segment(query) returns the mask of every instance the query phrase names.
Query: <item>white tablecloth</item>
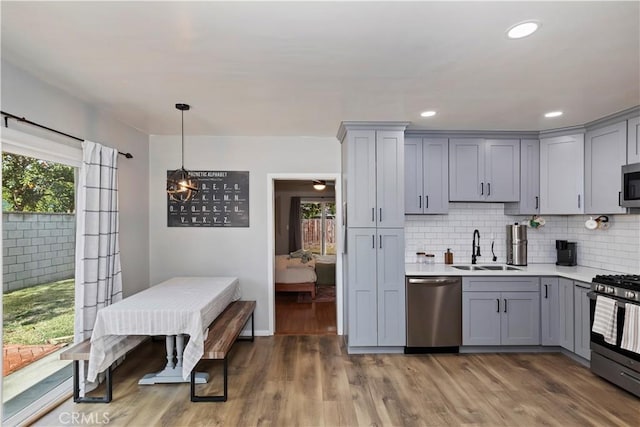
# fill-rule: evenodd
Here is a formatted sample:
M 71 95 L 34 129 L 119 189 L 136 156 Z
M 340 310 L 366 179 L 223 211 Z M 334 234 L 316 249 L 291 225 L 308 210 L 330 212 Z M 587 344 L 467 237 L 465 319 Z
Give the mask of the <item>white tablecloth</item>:
M 118 345 L 128 335 L 167 335 L 188 334 L 190 338 L 184 350 L 182 373 L 185 380 L 189 377 L 190 373 L 204 353 L 203 348 L 208 326 L 231 302 L 240 299 L 239 279 L 232 277 L 176 277 L 133 295 L 98 311 L 91 339 L 92 344 L 89 360 L 87 377 L 88 381 L 94 381 L 98 373 L 104 371 L 115 361 Z

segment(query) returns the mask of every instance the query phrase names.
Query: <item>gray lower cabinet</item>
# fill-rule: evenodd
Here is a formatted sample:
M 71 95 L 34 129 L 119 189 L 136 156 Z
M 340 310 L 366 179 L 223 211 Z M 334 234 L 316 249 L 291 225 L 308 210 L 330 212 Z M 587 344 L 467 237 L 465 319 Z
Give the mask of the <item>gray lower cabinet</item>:
M 557 277 L 542 277 L 540 285 L 540 301 L 541 323 L 541 344 L 544 346 L 556 346 L 560 345 L 560 324 L 559 285 Z
M 564 348 L 570 351 L 574 351 L 574 297 L 574 286 L 573 281 L 563 278 L 558 278 L 559 288 L 559 321 L 560 345 Z
M 348 323 L 348 343 L 349 347 L 394 346 L 404 346 L 406 342 L 405 321 L 404 248 L 404 229 L 364 228 L 350 228 L 347 233 Z
M 590 285 L 582 282 L 574 282 L 574 353 L 590 361 L 590 301 L 587 294 L 590 290 Z
M 538 278 L 490 277 L 478 277 L 468 278 L 464 277 L 463 282 L 463 345 L 474 346 L 499 345 L 540 345 L 540 303 L 539 282 Z

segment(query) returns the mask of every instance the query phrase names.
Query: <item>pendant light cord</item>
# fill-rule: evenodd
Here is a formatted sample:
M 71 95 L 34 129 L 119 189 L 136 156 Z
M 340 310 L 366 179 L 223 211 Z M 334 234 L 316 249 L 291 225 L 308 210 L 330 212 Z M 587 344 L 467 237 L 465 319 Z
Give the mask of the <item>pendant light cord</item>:
M 184 168 L 184 110 L 181 110 L 182 124 L 182 165 L 181 164 L 183 170 Z

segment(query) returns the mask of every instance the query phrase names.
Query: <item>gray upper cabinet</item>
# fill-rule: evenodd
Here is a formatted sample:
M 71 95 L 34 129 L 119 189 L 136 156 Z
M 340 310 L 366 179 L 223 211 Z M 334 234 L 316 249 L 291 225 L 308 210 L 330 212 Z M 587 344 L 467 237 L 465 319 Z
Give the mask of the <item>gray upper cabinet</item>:
M 640 117 L 636 117 L 628 120 L 627 127 L 627 164 L 636 163 L 640 163 Z
M 347 201 L 347 227 L 375 227 L 376 223 L 375 213 L 376 201 L 376 130 L 354 130 L 349 132 L 342 146 L 343 156 L 346 160 L 346 168 L 344 172 L 347 182 L 347 187 L 345 193 Z
M 627 154 L 627 121 L 586 132 L 585 140 L 585 213 L 592 214 L 606 214 L 625 213 L 626 209 L 621 207 L 619 198 L 621 189 L 620 169 L 622 165 L 626 164 Z
M 347 227 L 404 227 L 404 130 L 370 130 L 356 129 L 347 131 L 343 143 L 342 154 L 346 161 L 346 177 Z
M 405 139 L 404 165 L 405 171 L 405 214 L 440 214 L 448 212 L 448 138 L 421 138 L 411 137 Z
M 540 139 L 540 214 L 580 214 L 584 212 L 584 134 L 577 134 Z
M 449 201 L 513 202 L 518 201 L 520 194 L 520 140 L 503 139 L 459 138 L 449 140 Z
M 513 203 L 506 203 L 504 210 L 506 214 L 521 215 L 534 215 L 540 213 L 540 142 L 536 139 L 522 139 L 520 142 L 520 198 L 519 202 Z

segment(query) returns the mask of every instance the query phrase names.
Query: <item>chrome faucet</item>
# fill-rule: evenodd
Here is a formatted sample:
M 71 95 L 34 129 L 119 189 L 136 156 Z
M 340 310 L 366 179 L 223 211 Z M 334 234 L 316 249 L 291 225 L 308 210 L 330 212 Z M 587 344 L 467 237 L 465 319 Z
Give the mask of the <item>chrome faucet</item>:
M 472 259 L 471 263 L 476 265 L 477 257 L 481 256 L 480 249 L 480 234 L 479 232 L 476 228 L 473 233 L 472 252 Z M 476 235 L 477 237 L 477 245 L 476 242 Z

